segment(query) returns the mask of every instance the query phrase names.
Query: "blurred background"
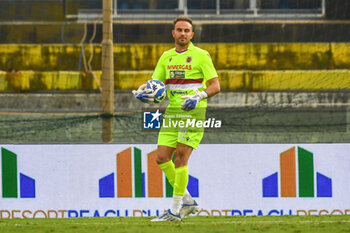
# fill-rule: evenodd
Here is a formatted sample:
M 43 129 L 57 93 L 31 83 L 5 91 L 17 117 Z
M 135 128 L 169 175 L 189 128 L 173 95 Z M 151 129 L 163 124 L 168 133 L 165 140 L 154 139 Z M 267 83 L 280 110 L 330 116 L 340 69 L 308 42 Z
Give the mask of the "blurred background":
M 350 142 L 349 112 L 350 68 L 350 2 L 346 0 L 132 0 L 112 0 L 113 40 L 114 75 L 113 80 L 113 115 L 103 114 L 103 107 L 101 90 L 103 29 L 102 16 L 103 0 L 0 0 L 0 144 L 105 143 L 156 143 L 157 131 L 142 130 L 142 112 L 146 109 L 165 108 L 167 101 L 158 106 L 139 103 L 130 92 L 149 79 L 161 53 L 174 46 L 171 35 L 172 21 L 178 16 L 185 15 L 193 18 L 195 35 L 193 42 L 210 53 L 219 75 L 222 92 L 208 101 L 209 106 L 207 116 L 222 120 L 222 129 L 207 130 L 202 143 L 287 143 Z M 110 119 L 111 140 L 103 140 L 103 131 L 106 125 L 102 123 L 105 118 Z

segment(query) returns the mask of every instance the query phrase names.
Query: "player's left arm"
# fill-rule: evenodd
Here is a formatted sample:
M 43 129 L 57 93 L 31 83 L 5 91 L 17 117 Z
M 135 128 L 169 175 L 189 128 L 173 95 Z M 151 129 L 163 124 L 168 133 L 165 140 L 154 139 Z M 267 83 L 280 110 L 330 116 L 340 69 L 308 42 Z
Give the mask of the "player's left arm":
M 217 72 L 215 68 L 209 53 L 206 51 L 202 56 L 201 68 L 203 75 L 203 77 L 206 83 L 207 88 L 203 91 L 200 93 L 205 94 L 200 97 L 204 97 L 202 99 L 210 97 L 215 95 L 220 92 L 220 86 Z
M 196 95 L 191 95 L 181 96 L 182 99 L 186 99 L 181 103 L 181 108 L 186 111 L 190 111 L 196 108 L 197 104 L 203 99 L 206 99 L 215 95 L 220 92 L 220 85 L 217 73 L 215 69 L 209 54 L 208 52 L 205 57 L 204 55 L 204 60 L 203 64 L 201 68 L 204 75 L 204 79 L 207 80 L 206 85 L 207 83 L 207 87 L 206 89 L 202 91 L 198 91 L 197 89 L 194 90 L 195 94 Z
M 202 99 L 206 99 L 215 95 L 220 92 L 220 86 L 219 81 L 217 77 L 210 79 L 207 81 L 208 85 L 206 89 L 202 91 L 201 92 L 196 89 L 194 90 L 195 94 L 196 95 L 193 95 L 181 96 L 182 99 L 185 99 L 185 101 L 181 103 L 181 106 L 183 110 L 188 111 L 195 109 L 197 105 Z
M 214 77 L 216 78 L 209 79 L 207 82 L 207 87 L 204 91 L 206 92 L 208 96 L 207 98 L 211 97 L 217 94 L 221 91 L 220 86 L 219 80 L 218 77 Z

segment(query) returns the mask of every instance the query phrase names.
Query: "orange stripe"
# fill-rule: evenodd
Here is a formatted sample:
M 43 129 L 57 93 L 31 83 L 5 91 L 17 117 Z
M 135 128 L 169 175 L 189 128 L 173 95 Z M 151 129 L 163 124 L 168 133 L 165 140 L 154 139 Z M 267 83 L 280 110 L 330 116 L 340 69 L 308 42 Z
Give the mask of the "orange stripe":
M 163 178 L 162 171 L 159 167 L 156 162 L 157 150 L 151 152 L 147 155 L 148 177 L 148 196 L 151 197 L 163 197 L 163 181 L 162 183 Z
M 284 197 L 296 197 L 296 172 L 295 147 L 293 147 L 286 151 L 281 153 L 280 156 L 281 179 L 281 196 Z
M 120 197 L 132 197 L 132 175 L 131 166 L 132 168 L 131 159 L 131 148 L 127 148 L 127 149 L 121 152 L 116 155 L 117 159 L 117 196 Z

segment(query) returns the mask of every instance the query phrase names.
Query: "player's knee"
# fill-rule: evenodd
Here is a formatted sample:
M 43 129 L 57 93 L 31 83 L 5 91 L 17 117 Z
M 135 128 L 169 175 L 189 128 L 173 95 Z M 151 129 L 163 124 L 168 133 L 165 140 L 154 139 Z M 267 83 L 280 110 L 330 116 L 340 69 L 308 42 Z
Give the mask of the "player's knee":
M 178 161 L 180 162 L 175 162 L 175 168 L 184 167 L 182 166 L 187 166 L 187 161 Z
M 184 155 L 180 153 L 176 153 L 176 155 L 174 161 L 175 167 L 179 167 L 186 166 L 187 164 L 187 156 L 184 156 Z
M 165 158 L 158 156 L 157 155 L 156 162 L 159 166 L 159 164 L 165 163 L 171 160 L 167 159 L 169 158 Z

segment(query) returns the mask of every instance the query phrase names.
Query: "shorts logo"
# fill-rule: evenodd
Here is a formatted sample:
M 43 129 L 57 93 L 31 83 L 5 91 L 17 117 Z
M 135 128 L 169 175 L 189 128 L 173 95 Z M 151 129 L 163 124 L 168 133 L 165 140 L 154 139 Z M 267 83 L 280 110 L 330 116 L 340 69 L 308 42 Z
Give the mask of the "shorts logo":
M 191 55 L 190 57 L 189 55 L 186 59 L 187 64 L 188 63 L 191 63 L 192 59 Z
M 158 109 L 157 111 L 147 111 L 143 112 L 143 128 L 146 129 L 160 129 L 161 127 L 161 114 Z

